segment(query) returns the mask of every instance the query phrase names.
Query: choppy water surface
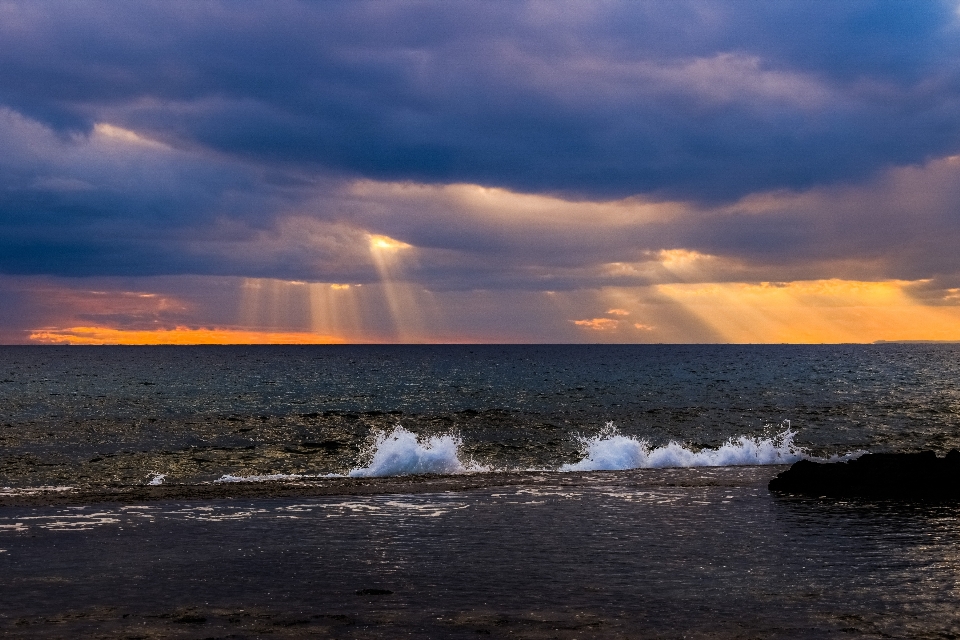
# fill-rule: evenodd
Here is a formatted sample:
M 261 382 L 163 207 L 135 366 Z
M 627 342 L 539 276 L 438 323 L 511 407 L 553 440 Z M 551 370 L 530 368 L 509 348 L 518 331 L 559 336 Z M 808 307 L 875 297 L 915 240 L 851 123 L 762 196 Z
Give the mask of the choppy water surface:
M 689 453 L 708 457 L 732 438 L 747 450 L 767 446 L 787 457 L 767 456 L 766 461 L 789 462 L 793 453 L 827 457 L 863 450 L 894 451 L 932 448 L 941 452 L 960 445 L 960 347 L 953 345 L 797 346 L 566 346 L 118 347 L 0 347 L 0 487 L 147 482 L 162 474 L 167 482 L 211 481 L 224 476 L 345 473 L 370 466 L 377 438 L 399 426 L 422 439 L 450 437 L 456 449 L 456 462 L 419 470 L 561 468 L 615 468 L 683 464 L 684 452 L 648 454 L 675 441 Z M 787 424 L 797 434 L 784 445 Z

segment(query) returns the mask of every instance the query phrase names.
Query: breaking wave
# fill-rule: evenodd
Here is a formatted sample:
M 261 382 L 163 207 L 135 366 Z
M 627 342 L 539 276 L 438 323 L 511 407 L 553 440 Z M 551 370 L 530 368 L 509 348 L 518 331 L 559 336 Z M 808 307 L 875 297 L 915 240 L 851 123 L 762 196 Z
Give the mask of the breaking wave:
M 368 466 L 355 468 L 348 473 L 349 477 L 378 477 L 417 474 L 453 474 L 488 471 L 488 467 L 478 465 L 471 461 L 462 462 L 458 453 L 463 440 L 457 434 L 437 435 L 423 438 L 419 438 L 413 433 L 398 425 L 390 432 L 377 432 L 373 442 L 361 458 L 368 458 Z
M 806 457 L 805 452 L 793 442 L 796 433 L 787 426 L 783 431 L 769 438 L 758 438 L 743 436 L 732 438 L 716 449 L 704 448 L 697 452 L 675 441 L 660 447 L 651 447 L 646 440 L 622 435 L 610 422 L 596 437 L 580 437 L 584 456 L 578 463 L 561 465 L 560 471 L 620 470 L 646 468 L 691 467 L 789 464 Z
M 553 468 L 561 472 L 691 467 L 710 467 L 789 464 L 805 458 L 825 462 L 834 462 L 852 459 L 865 452 L 860 451 L 844 455 L 818 459 L 793 442 L 797 432 L 790 429 L 789 422 L 784 422 L 781 432 L 768 437 L 739 436 L 731 438 L 717 448 L 694 449 L 674 441 L 659 447 L 651 446 L 647 440 L 623 435 L 610 422 L 596 436 L 579 438 L 582 458 L 577 462 Z M 361 463 L 345 475 L 349 477 L 383 477 L 424 474 L 439 474 L 443 475 L 488 472 L 492 467 L 461 458 L 462 438 L 456 433 L 420 437 L 397 424 L 391 431 L 376 432 L 371 442 L 360 455 Z M 277 474 L 247 476 L 223 475 L 213 483 L 259 482 L 345 476 L 335 473 L 321 475 Z M 150 484 L 158 484 L 163 481 L 163 475 L 157 475 Z

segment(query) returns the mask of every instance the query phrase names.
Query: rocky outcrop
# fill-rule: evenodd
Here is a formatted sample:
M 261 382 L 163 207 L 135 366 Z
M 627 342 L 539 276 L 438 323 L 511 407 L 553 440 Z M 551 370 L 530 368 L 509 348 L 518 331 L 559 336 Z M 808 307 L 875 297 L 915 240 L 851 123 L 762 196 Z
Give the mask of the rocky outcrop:
M 941 459 L 932 450 L 918 453 L 868 454 L 847 462 L 823 463 L 801 460 L 771 480 L 768 487 L 772 491 L 831 497 L 905 498 L 914 499 L 947 499 L 960 498 L 960 451 L 954 449 Z

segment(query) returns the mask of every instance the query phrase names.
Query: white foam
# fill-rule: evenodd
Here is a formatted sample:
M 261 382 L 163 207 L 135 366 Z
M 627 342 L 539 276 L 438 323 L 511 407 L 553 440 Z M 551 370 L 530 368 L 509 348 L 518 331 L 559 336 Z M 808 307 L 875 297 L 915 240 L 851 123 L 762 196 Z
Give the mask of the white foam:
M 862 455 L 862 451 L 823 458 L 812 456 L 793 442 L 796 432 L 790 429 L 789 421 L 785 421 L 778 434 L 768 437 L 734 436 L 719 447 L 696 450 L 674 441 L 660 447 L 652 447 L 647 440 L 622 435 L 611 422 L 596 436 L 579 438 L 583 453 L 582 459 L 578 463 L 562 465 L 558 470 L 563 472 L 576 471 L 620 470 L 644 468 L 708 467 L 789 464 L 804 459 L 826 462 L 846 461 Z M 344 477 L 383 477 L 418 474 L 455 474 L 488 472 L 493 468 L 460 458 L 462 439 L 457 433 L 420 437 L 397 424 L 392 431 L 375 432 L 371 443 L 360 455 L 361 462 L 344 476 L 338 473 L 312 475 L 302 474 L 276 474 L 243 476 L 224 474 L 213 483 L 261 482 Z M 165 476 L 157 474 L 149 484 L 160 484 Z M 547 469 L 537 468 L 529 471 L 543 471 Z
M 0 491 L 0 496 L 19 496 L 34 495 L 51 492 L 65 492 L 75 490 L 74 486 L 52 486 L 44 485 L 44 486 L 20 488 L 3 487 Z
M 301 479 L 308 476 L 297 474 L 274 474 L 246 476 L 237 476 L 229 474 L 224 474 L 213 483 L 229 483 L 252 482 L 263 482 L 283 480 L 292 480 Z
M 857 450 L 844 454 L 835 454 L 825 457 L 820 457 L 809 455 L 803 455 L 804 458 L 815 462 L 828 463 L 847 462 L 858 458 L 868 453 L 866 450 Z
M 157 486 L 162 485 L 165 479 L 166 474 L 154 474 L 153 478 L 147 483 L 150 486 Z
M 732 438 L 716 449 L 705 448 L 697 452 L 675 441 L 661 447 L 651 447 L 647 441 L 620 434 L 612 423 L 608 423 L 598 436 L 580 438 L 584 456 L 578 463 L 562 465 L 561 471 L 621 470 L 643 468 L 700 467 L 748 465 L 789 464 L 806 457 L 804 451 L 792 441 L 796 433 L 789 429 L 789 422 L 784 430 L 772 437 L 766 438 L 743 436 Z
M 367 466 L 355 468 L 349 472 L 349 477 L 378 477 L 417 474 L 453 474 L 488 471 L 488 468 L 476 464 L 471 461 L 465 463 L 459 459 L 459 448 L 462 443 L 460 436 L 455 434 L 439 435 L 421 438 L 398 425 L 390 432 L 380 432 L 376 434 L 373 442 L 365 454 L 369 462 Z

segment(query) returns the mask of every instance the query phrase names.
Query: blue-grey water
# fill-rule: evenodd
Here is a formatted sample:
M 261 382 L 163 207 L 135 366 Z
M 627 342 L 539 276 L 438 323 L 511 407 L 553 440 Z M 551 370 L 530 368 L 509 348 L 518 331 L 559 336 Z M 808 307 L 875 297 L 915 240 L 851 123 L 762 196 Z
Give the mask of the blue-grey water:
M 296 347 L 0 347 L 0 488 L 8 496 L 41 489 L 164 484 L 196 485 L 232 478 L 417 471 L 400 439 L 408 437 L 421 458 L 460 463 L 482 481 L 468 490 L 403 494 L 373 493 L 305 498 L 209 500 L 0 507 L 0 634 L 13 637 L 481 637 L 958 637 L 960 627 L 960 505 L 803 499 L 771 494 L 765 484 L 783 465 L 767 464 L 672 469 L 664 460 L 708 460 L 727 443 L 749 459 L 752 443 L 782 443 L 785 430 L 795 433 L 780 454 L 826 458 L 862 451 L 946 450 L 960 446 L 960 346 L 930 344 L 865 346 L 376 346 Z M 493 470 L 540 470 L 509 486 L 482 485 Z M 585 461 L 615 460 L 621 470 L 555 473 Z M 651 455 L 675 441 L 680 457 L 630 458 L 640 441 Z M 635 458 L 657 469 L 623 469 Z M 388 464 L 375 461 L 379 454 L 401 452 Z
M 719 446 L 730 437 L 771 435 L 789 421 L 797 443 L 815 456 L 867 451 L 947 450 L 960 445 L 960 345 L 795 346 L 564 346 L 94 347 L 0 347 L 0 486 L 142 481 L 152 474 L 165 474 L 168 481 L 204 481 L 226 474 L 343 473 L 356 466 L 372 432 L 400 425 L 418 435 L 460 433 L 464 457 L 495 468 L 545 468 L 578 461 L 582 450 L 577 436 L 595 435 L 610 421 L 622 434 L 662 445 L 674 440 L 694 449 Z

